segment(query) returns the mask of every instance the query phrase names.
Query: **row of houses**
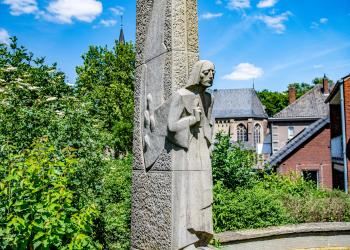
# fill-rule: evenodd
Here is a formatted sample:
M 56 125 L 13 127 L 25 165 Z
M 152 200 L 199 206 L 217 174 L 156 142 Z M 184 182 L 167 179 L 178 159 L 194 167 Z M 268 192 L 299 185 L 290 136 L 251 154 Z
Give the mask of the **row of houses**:
M 259 160 L 256 167 L 268 164 L 276 169 L 277 173 L 286 174 L 293 172 L 298 172 L 306 178 L 313 181 L 322 187 L 348 190 L 349 170 L 350 163 L 346 154 L 350 154 L 350 150 L 347 146 L 350 142 L 350 74 L 342 79 L 331 89 L 327 77 L 323 77 L 323 83 L 317 85 L 298 99 L 296 97 L 296 91 L 293 87 L 289 89 L 289 105 L 284 109 L 272 117 L 268 116 L 254 89 L 233 89 L 213 90 L 215 101 L 213 112 L 215 120 L 215 133 L 221 131 L 229 134 L 233 142 L 241 141 L 246 147 L 256 150 Z

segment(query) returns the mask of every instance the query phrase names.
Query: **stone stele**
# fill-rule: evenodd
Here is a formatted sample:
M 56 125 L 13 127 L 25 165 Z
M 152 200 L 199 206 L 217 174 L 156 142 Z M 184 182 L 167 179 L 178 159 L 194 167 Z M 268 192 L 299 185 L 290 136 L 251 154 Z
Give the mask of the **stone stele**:
M 137 25 L 136 48 L 137 57 L 135 91 L 134 145 L 133 149 L 134 155 L 132 186 L 131 249 L 140 250 L 193 249 L 206 246 L 212 235 L 212 217 L 211 213 L 212 193 L 212 185 L 209 152 L 212 125 L 210 121 L 212 102 L 211 96 L 204 91 L 212 83 L 214 75 L 214 65 L 208 61 L 198 61 L 198 21 L 196 0 L 137 0 Z

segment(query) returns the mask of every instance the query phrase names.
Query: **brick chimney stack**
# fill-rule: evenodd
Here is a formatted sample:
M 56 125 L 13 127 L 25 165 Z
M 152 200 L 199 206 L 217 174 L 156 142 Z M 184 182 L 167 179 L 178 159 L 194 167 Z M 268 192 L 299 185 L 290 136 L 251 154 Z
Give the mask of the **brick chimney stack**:
M 296 88 L 294 86 L 290 86 L 289 89 L 289 104 L 291 104 L 295 102 L 296 100 Z
M 329 82 L 327 77 L 325 73 L 323 80 L 323 94 L 325 95 L 329 95 Z

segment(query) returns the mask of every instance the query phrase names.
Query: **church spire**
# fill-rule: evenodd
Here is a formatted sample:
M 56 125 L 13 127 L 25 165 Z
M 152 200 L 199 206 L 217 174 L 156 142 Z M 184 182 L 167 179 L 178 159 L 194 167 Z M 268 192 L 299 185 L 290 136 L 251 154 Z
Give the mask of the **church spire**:
M 125 42 L 125 39 L 123 29 L 123 16 L 121 16 L 121 26 L 119 38 L 119 44 L 123 44 L 124 46 Z

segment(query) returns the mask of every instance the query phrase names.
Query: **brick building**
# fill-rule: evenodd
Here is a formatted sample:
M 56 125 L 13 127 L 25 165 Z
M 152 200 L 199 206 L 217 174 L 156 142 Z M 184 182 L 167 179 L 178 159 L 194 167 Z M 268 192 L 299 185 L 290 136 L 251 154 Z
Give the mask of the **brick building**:
M 350 187 L 349 183 L 350 175 L 350 164 L 349 160 L 350 156 L 350 75 L 348 75 L 337 82 L 326 101 L 330 105 L 331 137 L 331 151 L 333 170 L 333 177 L 334 187 L 344 189 L 347 193 Z
M 289 105 L 281 111 L 269 119 L 271 135 L 271 149 L 273 155 L 281 149 L 295 136 L 301 132 L 311 124 L 321 118 L 327 117 L 329 114 L 329 105 L 324 102 L 329 94 L 328 78 L 324 77 L 323 84 L 319 84 L 296 100 L 296 92 L 295 88 L 289 88 Z
M 333 176 L 330 146 L 330 131 L 329 110 L 329 105 L 325 102 L 330 93 L 329 89 L 328 79 L 324 76 L 323 84 L 319 84 L 296 100 L 296 92 L 294 88 L 289 88 L 289 95 L 290 105 L 269 119 L 271 131 L 271 147 L 272 154 L 269 160 L 270 164 L 275 168 L 278 173 L 285 174 L 292 172 L 298 172 L 307 179 L 314 181 L 318 186 L 328 188 L 333 188 Z
M 281 174 L 287 174 L 293 172 L 298 172 L 307 179 L 314 181 L 318 186 L 328 188 L 333 188 L 332 165 L 330 147 L 330 123 L 328 117 L 326 117 L 318 120 L 310 125 L 292 139 L 280 150 L 271 156 L 270 160 L 270 164 L 276 167 L 277 172 Z

